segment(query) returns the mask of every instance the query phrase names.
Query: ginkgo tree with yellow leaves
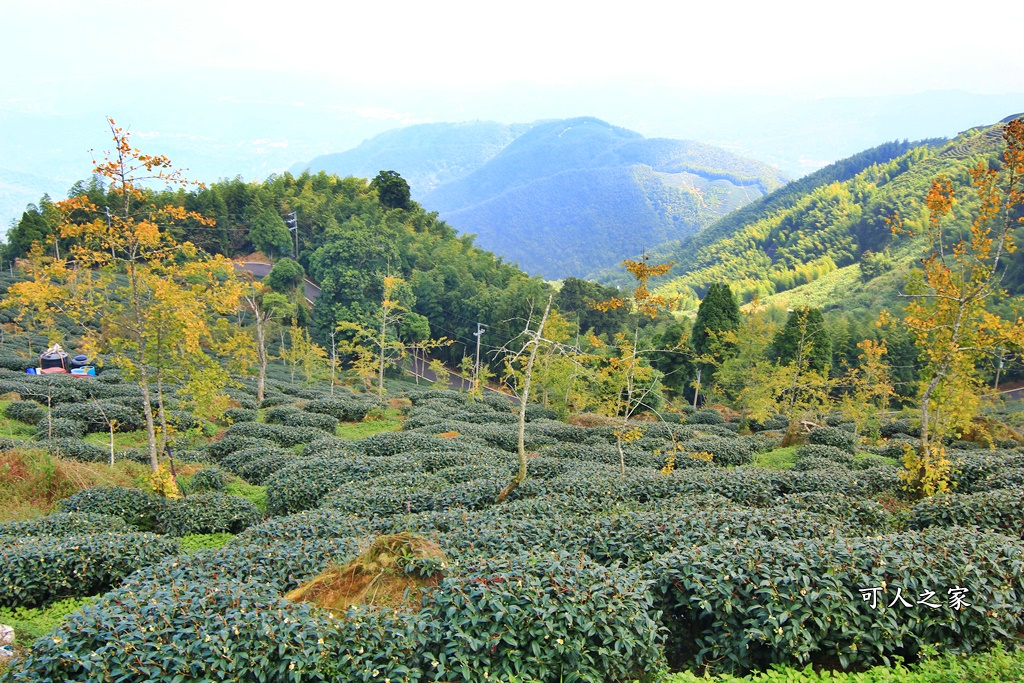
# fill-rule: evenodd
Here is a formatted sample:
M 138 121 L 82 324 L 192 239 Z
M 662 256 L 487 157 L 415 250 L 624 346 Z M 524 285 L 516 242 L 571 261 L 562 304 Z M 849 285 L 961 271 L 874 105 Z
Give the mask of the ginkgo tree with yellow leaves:
M 213 313 L 234 311 L 241 292 L 232 263 L 224 257 L 202 254 L 190 243 L 176 243 L 168 229 L 185 221 L 211 226 L 211 219 L 168 202 L 156 203 L 149 185 L 195 186 L 164 156 L 146 154 L 131 145 L 130 133 L 108 118 L 114 147 L 102 160 L 94 161 L 93 175 L 105 184 L 107 207 L 98 207 L 84 194 L 53 204 L 59 220 L 54 236 L 62 246 L 59 257 L 49 258 L 50 250 L 39 244 L 32 251 L 26 273 L 30 280 L 11 285 L 5 302 L 43 325 L 59 314 L 83 326 L 85 333 L 81 346 L 89 354 L 104 351 L 141 390 L 151 470 L 159 469 L 157 419 L 166 440 L 167 430 L 162 408 L 162 384 L 173 364 L 177 379 L 193 382 L 202 375 L 206 378 L 192 387 L 198 392 L 216 392 L 216 384 L 227 380 L 205 353 L 211 341 L 210 322 Z M 154 382 L 159 413 L 153 414 Z M 209 383 L 211 371 L 218 377 Z
M 926 199 L 930 219 L 923 232 L 928 245 L 921 268 L 912 273 L 904 293 L 909 299 L 901 324 L 913 334 L 924 365 L 920 395 L 921 448 L 908 451 L 904 459 L 906 485 L 921 496 L 944 492 L 950 487 L 950 465 L 941 439 L 965 431 L 978 413 L 983 385 L 979 362 L 1000 348 L 1024 348 L 1024 320 L 1006 320 L 990 310 L 989 303 L 1005 294 L 1000 287 L 1002 257 L 1016 249 L 1011 235 L 1021 220 L 1016 214 L 1024 203 L 1024 118 L 1006 123 L 1003 132 L 1005 144 L 1001 170 L 981 163 L 970 171 L 977 200 L 970 217 L 958 216 L 955 210 L 958 201 L 951 178 L 937 177 Z M 897 215 L 890 221 L 894 234 L 911 234 Z M 950 241 L 949 234 L 959 234 L 958 238 Z
M 676 301 L 650 292 L 647 285 L 651 278 L 667 274 L 673 263 L 649 264 L 649 256 L 645 254 L 640 261 L 625 260 L 622 265 L 638 281 L 631 295 L 625 298 L 612 297 L 608 300 L 594 305 L 597 310 L 606 311 L 624 308 L 634 316 L 632 333 L 620 332 L 614 336 L 614 353 L 607 353 L 606 345 L 594 334 L 588 340 L 595 351 L 594 358 L 599 359 L 592 375 L 592 387 L 596 389 L 597 405 L 600 412 L 622 420 L 622 425 L 615 430 L 616 444 L 620 458 L 620 470 L 625 475 L 625 459 L 623 444 L 639 438 L 641 434 L 638 429 L 629 427 L 630 420 L 642 409 L 649 406 L 649 402 L 658 389 L 660 375 L 647 361 L 643 350 L 639 348 L 641 319 L 645 317 L 652 319 L 674 307 Z

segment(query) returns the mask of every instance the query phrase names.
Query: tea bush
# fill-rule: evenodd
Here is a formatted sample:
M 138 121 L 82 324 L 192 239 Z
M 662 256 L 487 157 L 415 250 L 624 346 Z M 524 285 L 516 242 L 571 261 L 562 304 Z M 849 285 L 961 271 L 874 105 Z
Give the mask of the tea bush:
M 86 434 L 87 428 L 86 423 L 73 419 L 59 418 L 55 417 L 51 419 L 45 417 L 36 425 L 36 438 L 40 440 L 52 439 L 60 439 L 77 440 Z
M 708 408 L 697 411 L 687 416 L 686 420 L 686 424 L 695 425 L 721 425 L 726 422 L 723 416 L 715 409 Z
M 1024 546 L 1004 536 L 963 529 L 932 529 L 873 538 L 771 541 L 726 541 L 681 549 L 654 559 L 649 566 L 670 633 L 667 651 L 675 665 L 707 664 L 718 670 L 740 672 L 777 663 L 837 661 L 843 666 L 873 664 L 900 652 L 913 656 L 923 643 L 942 643 L 946 651 L 966 652 L 990 645 L 1003 634 L 1016 633 L 1024 623 L 1024 605 L 1018 600 L 1024 587 Z M 971 606 L 957 612 L 944 604 L 949 587 L 968 587 Z M 859 588 L 881 588 L 876 609 L 859 594 Z M 888 607 L 897 589 L 914 604 L 910 607 Z M 917 603 L 919 596 L 928 599 L 927 591 L 934 591 L 935 609 Z
M 281 422 L 285 426 L 314 428 L 333 435 L 337 429 L 338 423 L 337 419 L 329 415 L 300 411 L 288 414 L 282 417 Z
M 204 492 L 218 492 L 224 490 L 226 483 L 224 472 L 220 469 L 215 467 L 205 468 L 196 472 L 189 481 L 188 489 L 190 494 Z
M 682 445 L 686 451 L 697 453 L 703 452 L 712 454 L 714 463 L 720 465 L 744 465 L 753 462 L 754 444 L 751 440 L 735 437 L 707 436 L 695 438 L 685 441 Z
M 776 500 L 772 507 L 804 510 L 821 515 L 825 519 L 834 520 L 842 524 L 849 535 L 872 535 L 886 533 L 893 530 L 895 519 L 882 505 L 872 500 L 833 493 L 829 494 L 814 492 L 810 493 L 788 494 Z
M 833 446 L 824 445 L 808 444 L 797 447 L 796 458 L 798 465 L 801 460 L 809 458 L 816 458 L 832 462 L 834 464 L 849 468 L 854 465 L 854 456 L 847 451 Z
M 242 497 L 217 493 L 201 493 L 184 498 L 169 500 L 162 510 L 159 520 L 159 527 L 162 532 L 174 536 L 182 536 L 193 534 L 231 533 L 236 534 L 261 520 L 263 516 L 252 502 Z
M 136 529 L 146 531 L 155 530 L 167 501 L 140 490 L 117 486 L 99 486 L 85 489 L 60 502 L 59 506 L 62 511 L 76 513 L 95 513 L 119 517 Z
M 237 465 L 229 468 L 236 474 L 250 484 L 262 485 L 271 475 L 301 460 L 297 456 L 291 455 L 286 452 L 256 456 L 245 451 L 241 451 L 235 454 L 246 453 L 246 460 Z M 265 449 L 259 449 L 260 453 Z
M 273 448 L 278 448 L 277 443 L 269 439 L 245 437 L 234 436 L 228 437 L 223 438 L 205 445 L 202 449 L 211 458 L 218 461 L 230 454 L 241 449 L 262 447 Z
M 266 479 L 268 513 L 272 515 L 291 514 L 316 507 L 324 495 L 349 482 L 398 471 L 412 472 L 418 469 L 417 463 L 409 456 L 371 457 L 345 457 L 322 457 L 304 458 L 292 465 L 275 473 Z
M 37 607 L 63 598 L 87 596 L 105 591 L 139 568 L 158 562 L 180 550 L 176 542 L 150 533 L 95 533 L 57 537 L 36 536 L 17 538 L 8 536 L 0 538 L 0 566 L 5 567 L 0 587 L 0 607 Z
M 56 537 L 97 533 L 128 533 L 133 529 L 120 517 L 105 514 L 74 512 L 55 513 L 32 520 L 0 524 L 0 536 L 45 536 Z
M 46 417 L 47 411 L 41 406 L 33 401 L 27 400 L 20 400 L 9 403 L 4 410 L 4 414 L 9 418 L 34 425 Z
M 363 420 L 368 412 L 375 406 L 375 402 L 364 400 L 344 398 L 319 398 L 308 402 L 304 407 L 305 412 L 328 415 L 342 422 L 358 422 Z
M 78 421 L 84 423 L 88 432 L 109 432 L 108 420 L 116 422 L 115 431 L 120 432 L 136 431 L 145 427 L 145 422 L 142 413 L 114 400 L 104 400 L 73 404 L 63 404 L 53 409 L 52 413 L 53 419 L 65 419 Z
M 943 494 L 930 497 L 914 505 L 910 510 L 909 523 L 911 527 L 921 529 L 933 527 L 970 526 L 985 530 L 999 531 L 1013 536 L 1024 537 L 1024 488 L 1009 488 L 970 494 Z
M 431 435 L 412 432 L 386 432 L 369 436 L 350 445 L 369 456 L 380 457 L 416 451 L 420 452 L 459 451 L 464 450 L 464 444 L 455 439 L 442 438 Z
M 258 414 L 255 409 L 237 408 L 229 408 L 224 411 L 224 419 L 230 424 L 245 422 L 256 422 L 258 419 Z
M 808 443 L 818 445 L 831 446 L 845 451 L 851 454 L 856 453 L 856 443 L 857 439 L 855 435 L 847 430 L 835 427 L 824 427 L 811 430 L 807 438 Z
M 258 423 L 244 422 L 231 425 L 225 432 L 225 439 L 235 437 L 267 440 L 275 443 L 280 446 L 289 447 L 310 442 L 323 436 L 323 431 L 310 427 L 296 427 Z

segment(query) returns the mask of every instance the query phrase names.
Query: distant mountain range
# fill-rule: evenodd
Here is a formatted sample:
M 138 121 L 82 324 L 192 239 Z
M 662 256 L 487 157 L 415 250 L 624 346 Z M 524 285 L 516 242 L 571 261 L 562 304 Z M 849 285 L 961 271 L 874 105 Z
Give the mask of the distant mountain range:
M 646 247 L 686 237 L 726 213 L 783 185 L 787 179 L 778 169 L 712 146 L 685 140 L 652 139 L 589 116 L 513 126 L 488 122 L 424 124 L 384 133 L 347 152 L 318 157 L 302 168 L 371 177 L 381 170 L 396 170 L 410 181 L 414 197 L 429 210 L 437 211 L 457 230 L 478 235 L 477 244 L 519 264 L 525 271 L 553 279 L 584 274 L 614 264 Z

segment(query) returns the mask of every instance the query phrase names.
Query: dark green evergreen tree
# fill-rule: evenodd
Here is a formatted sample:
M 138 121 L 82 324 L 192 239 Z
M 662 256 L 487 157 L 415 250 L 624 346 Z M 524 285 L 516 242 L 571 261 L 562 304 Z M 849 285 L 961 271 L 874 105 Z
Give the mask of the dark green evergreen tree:
M 797 362 L 805 363 L 808 369 L 824 373 L 830 366 L 832 355 L 832 342 L 824 323 L 824 319 L 820 308 L 803 307 L 791 311 L 784 327 L 777 333 L 769 350 L 770 357 L 782 364 Z
M 275 255 L 281 256 L 291 250 L 292 244 L 291 235 L 285 222 L 275 209 L 269 208 L 261 212 L 255 221 L 249 233 L 249 237 L 256 249 L 271 257 Z
M 266 277 L 266 284 L 275 291 L 283 293 L 287 293 L 296 289 L 302 283 L 305 272 L 302 265 L 290 258 L 283 258 L 276 263 Z
M 46 239 L 54 232 L 44 217 L 34 206 L 30 206 L 22 215 L 20 221 L 8 231 L 7 244 L 3 251 L 4 259 L 8 261 L 26 256 L 34 242 L 44 243 Z
M 691 336 L 691 346 L 697 355 L 707 355 L 714 351 L 714 341 L 716 337 L 720 338 L 722 333 L 734 330 L 739 326 L 740 319 L 739 306 L 728 284 L 712 283 L 709 288 L 698 309 Z
M 411 198 L 410 185 L 394 170 L 381 170 L 371 182 L 370 187 L 377 190 L 380 204 L 391 209 L 407 209 Z

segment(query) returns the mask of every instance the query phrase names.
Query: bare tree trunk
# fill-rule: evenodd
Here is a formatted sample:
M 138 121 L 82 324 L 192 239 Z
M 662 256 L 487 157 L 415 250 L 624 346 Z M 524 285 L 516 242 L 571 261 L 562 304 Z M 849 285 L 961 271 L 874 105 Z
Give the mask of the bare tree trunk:
M 387 315 L 386 310 L 382 311 L 380 332 L 379 353 L 378 386 L 378 400 L 383 400 L 384 392 L 384 376 L 385 360 L 386 338 L 386 331 Z
M 157 369 L 157 392 L 158 414 L 161 427 L 161 435 L 160 452 L 165 452 L 167 447 L 168 428 L 166 418 L 166 413 L 164 405 L 162 386 L 162 369 Z
M 550 297 L 538 328 L 529 341 L 532 346 L 526 367 L 524 371 L 524 385 L 520 403 L 518 426 L 518 446 L 519 470 L 506 487 L 500 491 L 494 502 L 499 503 L 504 502 L 510 493 L 527 478 L 527 463 L 525 449 L 525 418 L 532 376 L 532 372 L 544 327 L 551 307 L 552 297 Z
M 265 393 L 266 371 L 268 362 L 266 346 L 266 331 L 265 322 L 258 308 L 254 306 L 256 328 L 257 346 L 258 371 L 257 390 L 257 400 L 261 404 L 265 397 Z
M 159 468 L 159 463 L 155 432 L 155 427 L 152 407 L 150 402 L 151 398 L 148 382 L 149 378 L 144 364 L 140 364 L 139 371 L 139 383 L 142 394 L 142 398 L 143 410 L 146 422 L 148 447 L 149 451 L 151 468 L 153 472 L 157 472 Z
M 155 473 L 159 468 L 159 461 L 155 433 L 155 427 L 149 387 L 149 375 L 145 361 L 146 344 L 145 340 L 141 296 L 138 285 L 138 276 L 134 261 L 130 261 L 129 270 L 129 276 L 132 289 L 132 300 L 138 337 L 138 347 L 137 356 L 140 388 L 142 393 L 143 410 L 146 422 L 148 447 L 149 451 L 151 470 Z

